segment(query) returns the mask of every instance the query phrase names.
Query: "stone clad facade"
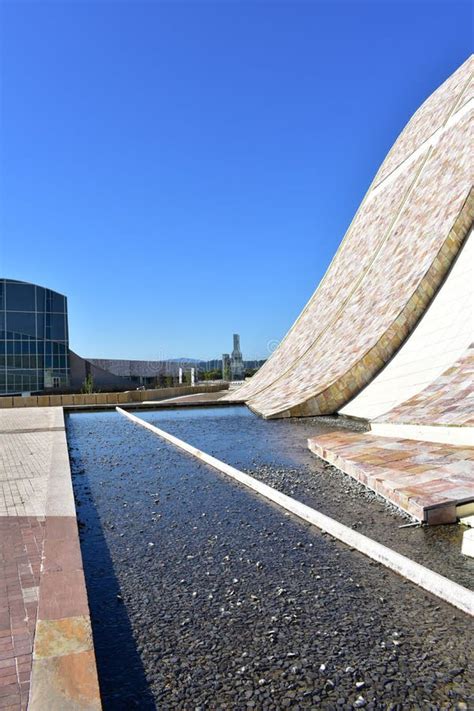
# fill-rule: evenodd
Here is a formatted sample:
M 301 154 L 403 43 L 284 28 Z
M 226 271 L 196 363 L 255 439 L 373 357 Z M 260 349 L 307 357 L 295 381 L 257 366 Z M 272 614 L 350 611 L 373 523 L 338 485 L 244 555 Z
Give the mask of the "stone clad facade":
M 470 143 L 472 111 L 471 57 L 416 112 L 396 142 L 379 170 L 326 274 L 302 313 L 272 356 L 254 377 L 227 399 L 244 399 L 252 409 L 266 417 L 283 417 L 327 414 L 336 412 L 367 385 L 391 358 L 417 325 L 450 269 L 472 225 L 474 214 L 471 156 L 466 148 Z
M 375 422 L 425 425 L 459 426 L 474 427 L 474 408 L 469 405 L 469 397 L 472 401 L 474 386 L 474 344 L 473 342 L 463 355 L 446 371 L 426 388 L 380 417 L 376 418 Z

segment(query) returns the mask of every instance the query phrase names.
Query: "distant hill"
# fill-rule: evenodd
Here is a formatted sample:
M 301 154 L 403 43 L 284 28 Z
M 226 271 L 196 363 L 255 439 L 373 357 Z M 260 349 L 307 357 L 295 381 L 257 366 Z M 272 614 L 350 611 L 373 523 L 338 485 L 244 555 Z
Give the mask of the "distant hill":
M 177 363 L 194 363 L 198 364 L 205 361 L 201 360 L 203 359 L 190 358 L 183 357 L 179 358 L 167 359 L 168 360 L 164 362 Z

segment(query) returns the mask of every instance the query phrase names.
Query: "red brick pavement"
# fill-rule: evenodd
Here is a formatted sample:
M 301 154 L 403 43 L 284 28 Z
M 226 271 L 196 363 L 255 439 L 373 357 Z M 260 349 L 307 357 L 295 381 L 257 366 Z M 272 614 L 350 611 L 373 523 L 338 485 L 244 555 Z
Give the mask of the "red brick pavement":
M 27 516 L 23 517 L 0 517 L 0 707 L 1 711 L 27 709 L 30 684 L 33 646 L 38 604 L 38 590 L 44 534 L 44 521 L 42 517 Z

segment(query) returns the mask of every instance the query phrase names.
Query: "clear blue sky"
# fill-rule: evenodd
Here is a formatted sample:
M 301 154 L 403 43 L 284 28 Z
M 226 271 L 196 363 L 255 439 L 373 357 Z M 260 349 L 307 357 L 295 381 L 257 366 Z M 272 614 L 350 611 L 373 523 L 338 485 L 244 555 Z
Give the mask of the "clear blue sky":
M 0 275 L 35 282 L 67 294 L 69 301 L 71 347 L 83 355 L 93 357 L 157 358 L 185 356 L 211 358 L 231 349 L 232 331 L 240 332 L 244 358 L 267 357 L 268 345 L 281 339 L 319 282 L 380 162 L 414 110 L 471 52 L 471 18 L 468 2 L 446 1 L 257 2 L 30 2 L 0 2 L 1 37 L 1 150 Z

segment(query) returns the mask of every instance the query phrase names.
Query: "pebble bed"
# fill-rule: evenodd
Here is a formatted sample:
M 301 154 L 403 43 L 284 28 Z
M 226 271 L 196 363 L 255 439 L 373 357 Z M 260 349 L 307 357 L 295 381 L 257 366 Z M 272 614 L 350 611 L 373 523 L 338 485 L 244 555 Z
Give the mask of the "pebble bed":
M 83 556 L 104 709 L 302 709 L 382 709 L 390 711 L 409 709 L 468 709 L 473 694 L 471 619 L 387 570 L 255 496 L 115 413 L 69 414 L 67 428 Z
M 67 426 L 80 535 L 104 709 L 275 709 L 383 709 L 387 711 L 410 709 L 468 709 L 473 692 L 470 667 L 473 630 L 466 616 L 315 529 L 282 512 L 115 413 L 70 414 Z
M 437 572 L 469 588 L 474 589 L 474 560 L 461 554 L 462 536 L 465 528 L 457 524 L 432 527 L 422 526 L 399 528 L 413 521 L 410 517 L 378 495 L 309 451 L 306 440 L 311 436 L 338 427 L 366 430 L 364 424 L 344 419 L 314 418 L 268 421 L 256 416 L 245 407 L 235 407 L 230 410 L 206 408 L 188 412 L 177 410 L 173 412 L 152 411 L 137 413 L 140 417 L 261 480 L 288 495 L 324 513 Z

